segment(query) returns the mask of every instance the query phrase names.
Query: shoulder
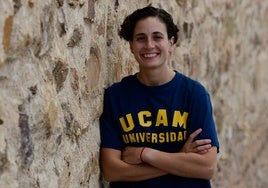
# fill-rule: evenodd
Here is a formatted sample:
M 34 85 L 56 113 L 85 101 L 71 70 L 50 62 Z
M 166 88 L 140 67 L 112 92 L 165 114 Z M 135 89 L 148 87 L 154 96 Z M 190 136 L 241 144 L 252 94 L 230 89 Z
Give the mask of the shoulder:
M 121 92 L 126 90 L 127 88 L 132 86 L 135 81 L 136 76 L 134 75 L 129 75 L 127 76 L 122 78 L 121 81 L 117 82 L 114 83 L 107 88 L 105 89 L 105 93 L 116 94 L 121 93 Z
M 188 76 L 182 74 L 178 72 L 176 73 L 178 78 L 180 78 L 177 80 L 181 80 L 181 83 L 185 88 L 188 92 L 195 94 L 207 94 L 207 91 L 205 87 L 198 81 L 193 79 Z

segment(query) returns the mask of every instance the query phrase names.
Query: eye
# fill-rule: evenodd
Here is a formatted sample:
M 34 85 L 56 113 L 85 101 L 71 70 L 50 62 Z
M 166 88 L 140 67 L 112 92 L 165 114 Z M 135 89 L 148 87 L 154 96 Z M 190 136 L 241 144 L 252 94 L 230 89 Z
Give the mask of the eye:
M 164 38 L 160 35 L 155 35 L 153 38 L 156 40 L 160 40 Z
M 138 38 L 137 36 L 136 41 L 140 41 L 141 42 L 146 40 L 145 37 L 141 36 L 139 37 Z

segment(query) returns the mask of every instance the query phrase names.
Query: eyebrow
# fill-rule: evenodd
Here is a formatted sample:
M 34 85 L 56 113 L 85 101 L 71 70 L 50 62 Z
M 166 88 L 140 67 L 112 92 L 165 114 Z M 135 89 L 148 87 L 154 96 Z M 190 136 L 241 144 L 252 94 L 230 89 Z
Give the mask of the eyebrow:
M 155 31 L 157 32 L 153 32 L 153 35 L 157 35 L 159 34 L 163 36 L 165 35 L 161 32 Z M 134 36 L 135 37 L 137 37 L 147 35 L 144 33 L 139 33 Z

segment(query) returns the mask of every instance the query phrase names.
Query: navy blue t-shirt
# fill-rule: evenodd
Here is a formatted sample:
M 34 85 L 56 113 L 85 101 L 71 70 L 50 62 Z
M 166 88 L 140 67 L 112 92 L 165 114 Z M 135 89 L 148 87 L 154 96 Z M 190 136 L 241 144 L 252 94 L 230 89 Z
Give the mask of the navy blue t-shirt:
M 209 94 L 201 84 L 177 72 L 176 71 L 175 77 L 169 82 L 160 86 L 146 86 L 139 82 L 136 75 L 131 75 L 123 78 L 121 82 L 115 83 L 105 90 L 104 99 L 104 107 L 102 115 L 100 119 L 101 147 L 122 150 L 127 146 L 133 146 L 140 147 L 144 146 L 167 152 L 179 152 L 190 134 L 199 128 L 203 129 L 196 139 L 212 139 L 212 146 L 219 148 L 219 144 L 214 123 L 211 104 Z M 199 187 L 206 188 L 210 187 L 210 182 L 208 180 L 180 177 L 171 174 L 139 182 L 110 182 L 111 187 L 118 188 L 122 187 L 127 188 L 135 187 L 142 188 L 158 187 L 183 188 Z

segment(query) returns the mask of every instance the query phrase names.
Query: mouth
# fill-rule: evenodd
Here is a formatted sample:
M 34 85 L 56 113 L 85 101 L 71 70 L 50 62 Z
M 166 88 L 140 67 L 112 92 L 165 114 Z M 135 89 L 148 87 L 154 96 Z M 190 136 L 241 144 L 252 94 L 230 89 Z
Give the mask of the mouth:
M 146 58 L 153 58 L 159 55 L 159 53 L 146 53 L 141 55 L 143 56 L 141 57 Z

